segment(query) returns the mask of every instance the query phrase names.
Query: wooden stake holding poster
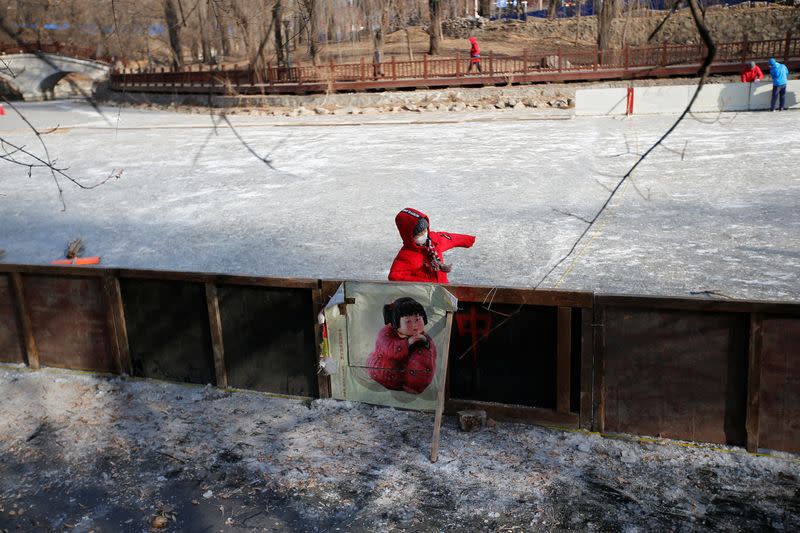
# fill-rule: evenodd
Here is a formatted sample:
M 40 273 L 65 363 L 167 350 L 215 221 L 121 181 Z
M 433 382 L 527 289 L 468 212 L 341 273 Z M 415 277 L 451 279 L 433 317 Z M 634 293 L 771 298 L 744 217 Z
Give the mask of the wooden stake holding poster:
M 449 335 L 445 344 L 442 348 L 442 370 L 444 377 L 444 381 L 439 388 L 438 392 L 432 441 L 431 456 L 431 463 L 437 462 L 440 439 L 441 424 L 444 408 L 445 400 L 446 382 L 448 374 L 449 348 Z M 446 320 L 446 329 L 449 333 L 451 329 L 453 317 L 453 312 L 448 312 Z

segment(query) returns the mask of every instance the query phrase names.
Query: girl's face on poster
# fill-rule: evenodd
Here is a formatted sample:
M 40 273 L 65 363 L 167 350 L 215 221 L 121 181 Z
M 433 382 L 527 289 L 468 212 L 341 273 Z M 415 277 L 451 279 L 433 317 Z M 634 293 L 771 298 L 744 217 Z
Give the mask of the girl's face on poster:
M 406 316 L 400 318 L 398 333 L 404 336 L 409 337 L 417 334 L 424 333 L 424 321 L 422 316 L 417 314 Z

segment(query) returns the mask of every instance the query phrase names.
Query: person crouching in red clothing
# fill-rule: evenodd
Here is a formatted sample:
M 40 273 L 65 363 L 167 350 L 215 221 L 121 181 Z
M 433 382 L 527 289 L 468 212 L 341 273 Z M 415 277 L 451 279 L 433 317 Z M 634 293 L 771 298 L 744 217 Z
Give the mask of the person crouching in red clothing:
M 741 82 L 746 83 L 756 83 L 763 79 L 764 75 L 760 68 L 756 64 L 755 62 L 749 62 L 749 68 L 742 72 L 740 78 Z
M 375 343 L 375 349 L 368 357 L 367 362 L 368 372 L 371 378 L 388 389 L 406 392 L 412 394 L 420 394 L 432 383 L 436 365 L 436 347 L 432 339 L 425 331 L 427 316 L 423 306 L 412 298 L 404 297 L 396 300 L 392 303 L 384 306 L 383 311 L 385 325 L 378 333 Z
M 413 208 L 405 208 L 396 215 L 395 222 L 404 244 L 391 265 L 388 280 L 396 281 L 448 283 L 447 273 L 451 271 L 451 266 L 444 263 L 443 252 L 455 247 L 469 248 L 475 243 L 475 236 L 443 232 L 431 231 L 429 227 L 429 219 L 427 215 Z

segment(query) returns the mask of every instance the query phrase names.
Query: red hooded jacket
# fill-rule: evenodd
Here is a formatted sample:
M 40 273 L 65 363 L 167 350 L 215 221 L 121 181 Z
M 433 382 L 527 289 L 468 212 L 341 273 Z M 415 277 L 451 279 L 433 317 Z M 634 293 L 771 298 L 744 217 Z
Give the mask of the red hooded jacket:
M 469 37 L 469 41 L 471 44 L 470 52 L 470 56 L 473 62 L 480 62 L 480 50 L 477 41 L 475 37 Z
M 435 232 L 428 228 L 429 246 L 419 245 L 414 242 L 414 228 L 422 217 L 429 223 L 428 216 L 414 208 L 405 208 L 397 214 L 395 220 L 398 230 L 403 241 L 403 245 L 392 263 L 388 279 L 394 281 L 448 283 L 447 273 L 441 270 L 435 270 L 431 263 L 429 249 L 433 251 L 440 262 L 444 263 L 443 252 L 455 247 L 469 248 L 475 243 L 475 236 L 443 232 Z

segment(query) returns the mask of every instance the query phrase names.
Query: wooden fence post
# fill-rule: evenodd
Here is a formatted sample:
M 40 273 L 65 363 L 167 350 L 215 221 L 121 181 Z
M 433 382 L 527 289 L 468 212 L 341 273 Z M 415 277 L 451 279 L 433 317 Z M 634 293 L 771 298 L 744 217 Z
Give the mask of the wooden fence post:
M 522 73 L 523 75 L 527 75 L 528 71 L 528 62 L 527 49 L 523 49 L 522 62 Z
M 747 35 L 745 33 L 744 38 L 742 45 L 742 57 L 741 59 L 743 64 L 747 62 L 749 44 Z
M 571 396 L 570 391 L 571 365 L 571 322 L 572 308 L 568 307 L 558 307 L 557 312 L 557 344 L 556 379 L 557 383 L 556 388 L 557 392 L 556 397 L 556 410 L 561 413 L 569 413 Z
M 32 326 L 25 299 L 22 279 L 18 272 L 11 272 L 10 279 L 16 302 L 16 312 L 20 329 L 20 333 L 24 342 L 25 352 L 25 361 L 28 366 L 33 369 L 40 369 L 39 355 L 34 336 Z
M 661 65 L 662 66 L 667 66 L 667 43 L 665 42 L 663 43 L 662 44 Z
M 624 67 L 623 69 L 626 75 L 627 75 L 629 63 L 629 48 L 627 44 L 624 48 L 624 60 L 623 58 L 624 63 Z
M 456 77 L 460 77 L 461 75 L 461 61 L 459 52 L 456 52 L 456 59 L 455 57 L 456 65 Z
M 599 48 L 596 44 L 594 47 L 595 60 L 594 61 L 593 69 L 595 72 L 598 68 L 600 61 L 600 53 Z
M 784 50 L 784 64 L 787 64 L 789 60 L 790 55 L 791 35 L 791 30 L 788 30 L 786 36 Z
M 559 47 L 557 51 L 557 60 L 558 72 L 560 73 L 562 70 L 562 49 L 559 45 Z
M 748 360 L 748 370 L 746 416 L 746 450 L 752 453 L 757 452 L 759 441 L 759 409 L 762 339 L 762 331 L 763 315 L 755 313 L 750 316 L 750 338 Z
M 112 343 L 116 358 L 117 370 L 120 374 L 125 373 L 131 376 L 132 370 L 127 329 L 119 279 L 115 276 L 107 274 L 103 280 L 109 318 L 109 325 L 111 329 Z
M 494 64 L 493 51 L 489 51 L 489 65 L 490 75 L 494 77 Z
M 360 75 L 361 81 L 365 81 L 365 61 L 364 57 L 361 57 L 360 62 Z
M 205 284 L 207 305 L 215 371 L 216 377 L 216 385 L 220 388 L 227 388 L 228 384 L 227 373 L 225 363 L 223 337 L 221 319 L 218 299 L 217 288 L 214 283 L 209 282 Z
M 423 56 L 423 79 L 427 79 L 428 77 L 428 58 L 427 54 Z
M 395 80 L 396 80 L 397 76 L 396 69 L 396 63 L 395 58 L 396 57 L 392 56 L 392 79 Z

